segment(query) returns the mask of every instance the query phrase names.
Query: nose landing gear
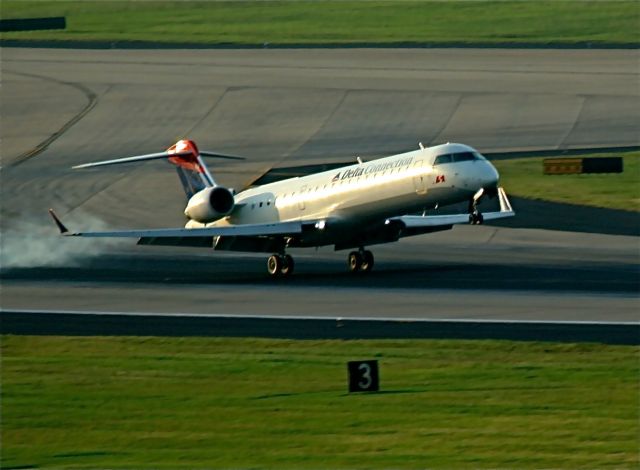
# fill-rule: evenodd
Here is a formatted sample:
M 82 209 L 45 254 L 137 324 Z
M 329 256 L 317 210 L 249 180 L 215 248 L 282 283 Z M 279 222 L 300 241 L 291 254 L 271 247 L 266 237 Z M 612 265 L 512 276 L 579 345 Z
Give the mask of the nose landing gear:
M 483 224 L 484 220 L 482 213 L 478 210 L 477 206 L 481 198 L 484 194 L 484 188 L 477 191 L 469 202 L 469 224 L 474 225 L 479 225 Z
M 371 251 L 365 250 L 362 248 L 358 251 L 354 251 L 348 254 L 348 267 L 350 272 L 367 272 L 371 271 L 374 265 L 374 257 Z
M 469 224 L 474 225 L 479 225 L 483 224 L 484 219 L 482 213 L 481 213 L 476 209 L 469 214 Z

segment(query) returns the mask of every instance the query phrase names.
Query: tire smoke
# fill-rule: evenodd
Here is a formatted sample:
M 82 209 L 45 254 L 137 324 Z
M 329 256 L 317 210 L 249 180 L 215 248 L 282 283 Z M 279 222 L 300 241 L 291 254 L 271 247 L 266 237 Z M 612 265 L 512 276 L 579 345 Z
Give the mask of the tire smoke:
M 26 219 L 13 218 L 8 225 L 4 223 L 0 234 L 0 271 L 16 268 L 28 268 L 50 266 L 71 266 L 78 265 L 87 258 L 105 254 L 118 246 L 122 246 L 123 240 L 100 238 L 85 239 L 80 237 L 64 237 L 60 235 L 54 224 L 46 212 L 42 217 Z M 76 229 L 81 229 L 85 231 L 99 231 L 113 229 L 103 221 L 92 215 L 83 214 L 74 212 L 64 216 L 64 222 Z

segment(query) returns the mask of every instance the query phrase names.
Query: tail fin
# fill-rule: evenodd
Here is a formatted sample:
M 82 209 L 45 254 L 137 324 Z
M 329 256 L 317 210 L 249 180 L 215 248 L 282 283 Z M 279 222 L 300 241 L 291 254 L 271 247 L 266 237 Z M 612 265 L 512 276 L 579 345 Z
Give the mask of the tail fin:
M 241 160 L 245 158 L 235 156 L 206 151 L 200 152 L 194 141 L 186 140 L 180 140 L 163 152 L 142 155 L 98 162 L 78 165 L 71 168 L 78 169 L 110 165 L 143 161 L 155 159 L 165 159 L 175 165 L 181 182 L 188 199 L 201 190 L 207 187 L 216 186 L 216 183 L 203 161 L 202 156 L 239 160 Z
M 168 161 L 174 164 L 187 198 L 189 199 L 196 193 L 207 187 L 215 186 L 216 184 L 214 180 L 200 156 L 199 150 L 194 142 L 189 140 L 181 140 L 166 150 L 169 156 Z

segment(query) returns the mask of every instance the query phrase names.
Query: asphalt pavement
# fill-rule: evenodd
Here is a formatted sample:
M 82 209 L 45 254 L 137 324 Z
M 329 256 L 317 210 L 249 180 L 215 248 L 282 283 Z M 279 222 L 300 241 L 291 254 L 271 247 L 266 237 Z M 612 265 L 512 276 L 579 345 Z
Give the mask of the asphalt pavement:
M 74 172 L 69 167 L 80 163 L 162 150 L 181 137 L 193 138 L 201 148 L 247 156 L 245 161 L 212 161 L 211 168 L 219 182 L 239 189 L 275 166 L 293 166 L 384 155 L 448 141 L 464 142 L 484 152 L 635 146 L 640 145 L 638 50 L 512 50 L 487 49 L 361 50 L 88 50 L 2 49 L 2 169 L 0 175 L 2 243 L 2 308 L 110 311 L 339 316 L 574 321 L 638 321 L 638 230 L 637 215 L 514 200 L 518 215 L 510 227 L 468 227 L 373 248 L 377 269 L 366 278 L 347 275 L 345 254 L 323 249 L 296 252 L 297 272 L 289 281 L 274 283 L 268 279 L 262 255 L 221 255 L 185 249 L 158 249 L 122 243 L 90 243 L 58 239 L 45 210 L 53 206 L 73 228 L 167 227 L 183 225 L 184 198 L 175 173 L 162 163 Z

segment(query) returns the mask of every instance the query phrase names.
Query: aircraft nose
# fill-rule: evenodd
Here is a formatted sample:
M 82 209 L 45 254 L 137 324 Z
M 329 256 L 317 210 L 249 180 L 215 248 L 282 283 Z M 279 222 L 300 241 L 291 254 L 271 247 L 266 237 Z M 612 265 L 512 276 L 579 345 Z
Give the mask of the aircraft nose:
M 488 170 L 489 176 L 489 184 L 496 186 L 498 185 L 498 181 L 500 181 L 500 172 L 499 174 L 497 169 L 496 171 L 496 167 L 489 163 L 489 172 Z
M 485 170 L 484 175 L 483 187 L 487 188 L 497 188 L 499 180 L 499 174 L 497 170 L 491 163 L 487 161 Z

